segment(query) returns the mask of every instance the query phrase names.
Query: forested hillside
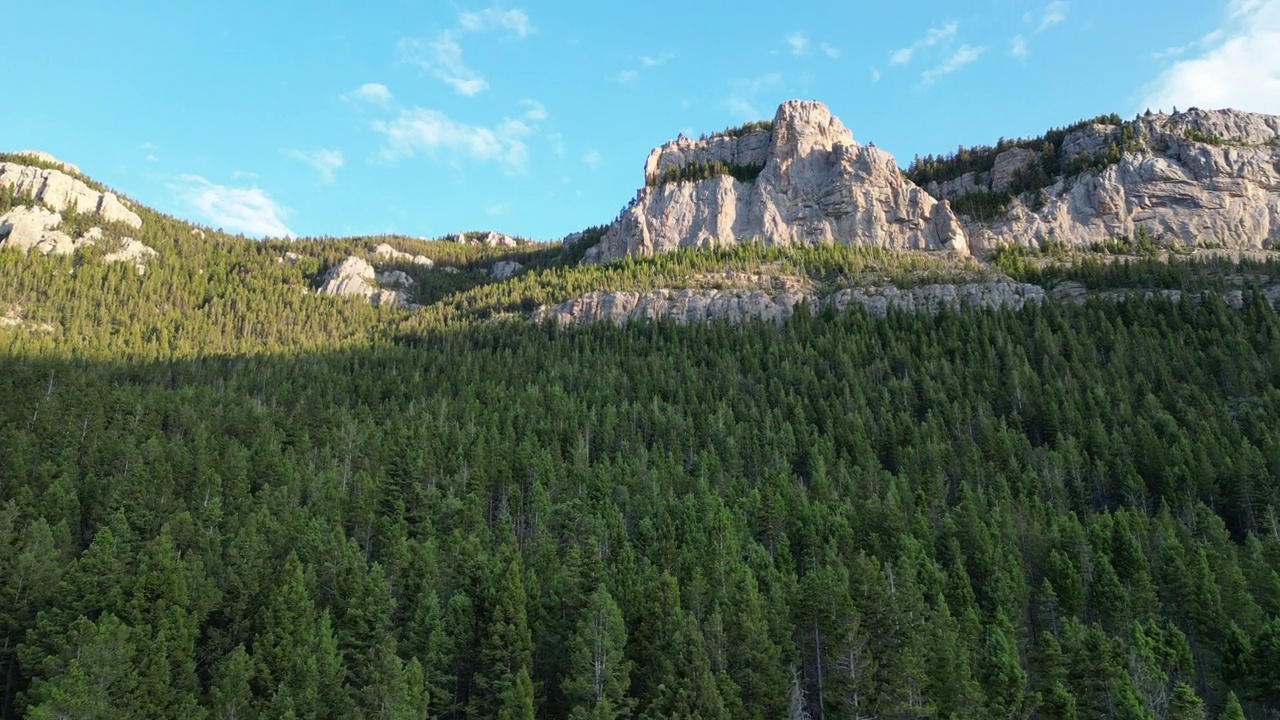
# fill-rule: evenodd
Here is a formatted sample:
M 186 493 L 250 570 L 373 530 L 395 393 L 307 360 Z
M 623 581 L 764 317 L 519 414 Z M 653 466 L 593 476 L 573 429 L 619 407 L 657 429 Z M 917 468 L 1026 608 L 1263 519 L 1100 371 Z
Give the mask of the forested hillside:
M 581 269 L 560 247 L 511 251 L 390 239 L 432 257 L 438 268 L 409 267 L 425 309 L 411 312 L 313 294 L 319 272 L 369 240 L 259 244 L 188 226 L 145 210 L 142 239 L 161 253 L 144 275 L 85 253 L 59 258 L 0 251 L 0 315 L 20 307 L 23 320 L 0 329 L 0 716 L 39 718 L 1054 718 L 1277 718 L 1280 681 L 1280 319 L 1253 287 L 1277 277 L 1276 265 L 1170 262 L 1049 264 L 1020 252 L 996 256 L 997 267 L 954 267 L 916 256 L 837 248 L 684 253 Z M 669 286 L 708 271 L 766 269 L 835 284 L 1000 273 L 1047 284 L 1068 278 L 1089 288 L 1205 290 L 1196 302 L 1094 300 L 932 314 L 800 313 L 788 323 L 556 327 L 519 320 L 534 307 L 594 288 Z M 480 272 L 499 257 L 518 257 L 530 271 L 500 284 Z M 1223 301 L 1225 287 L 1245 288 L 1241 310 Z

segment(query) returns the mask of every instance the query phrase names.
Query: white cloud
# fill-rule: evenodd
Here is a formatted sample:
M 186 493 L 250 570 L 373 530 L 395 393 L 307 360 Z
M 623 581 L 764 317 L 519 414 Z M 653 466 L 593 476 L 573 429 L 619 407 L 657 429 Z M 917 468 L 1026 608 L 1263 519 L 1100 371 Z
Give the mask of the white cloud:
M 340 151 L 331 149 L 320 149 L 309 151 L 303 151 L 291 149 L 283 151 L 286 156 L 305 163 L 311 166 L 319 173 L 321 181 L 326 184 L 334 183 L 335 171 L 343 165 L 343 156 Z
M 155 144 L 149 141 L 145 141 L 139 146 L 146 154 L 145 158 L 147 162 L 158 162 L 159 158 L 155 153 L 156 148 Z
M 1043 13 L 1037 32 L 1043 31 L 1066 20 L 1069 4 L 1063 0 L 1056 0 L 1047 5 Z
M 595 150 L 591 150 L 584 155 L 582 159 L 583 163 L 592 169 L 599 168 L 603 163 L 603 157 L 599 151 Z
M 1169 110 L 1175 107 L 1235 108 L 1259 112 L 1280 113 L 1280 0 L 1233 0 L 1229 5 L 1222 25 L 1195 44 L 1199 55 L 1178 60 L 1141 91 L 1140 109 L 1148 108 Z
M 792 54 L 796 56 L 801 56 L 808 55 L 810 51 L 810 40 L 803 32 L 795 32 L 786 36 L 785 40 L 790 48 Z
M 517 9 L 505 11 L 494 8 L 489 8 L 478 12 L 462 13 L 459 17 L 459 24 L 461 28 L 470 32 L 485 32 L 499 30 L 507 30 L 522 38 L 534 31 L 528 17 L 522 10 Z
M 484 91 L 489 87 L 487 80 L 478 72 L 468 67 L 463 60 L 463 49 L 450 32 L 443 32 L 435 40 L 406 39 L 401 41 L 400 47 L 404 60 L 415 65 L 451 87 L 460 94 L 469 97 Z
M 839 48 L 825 42 L 820 44 L 820 48 L 827 57 L 831 59 L 838 59 L 843 55 L 843 51 Z
M 399 47 L 404 61 L 416 65 L 424 71 L 450 86 L 459 94 L 470 97 L 485 91 L 489 85 L 483 74 L 467 65 L 463 59 L 463 49 L 459 41 L 460 37 L 469 33 L 484 33 L 506 30 L 522 38 L 533 32 L 528 16 L 521 10 L 500 10 L 495 7 L 475 12 L 461 13 L 458 17 L 458 27 L 443 31 L 431 39 L 407 38 L 400 40 Z
M 385 136 L 385 145 L 380 154 L 384 160 L 391 162 L 423 152 L 433 155 L 444 153 L 482 162 L 496 162 L 511 174 L 523 171 L 528 157 L 527 147 L 523 139 L 533 133 L 533 129 L 522 120 L 507 119 L 493 127 L 472 125 L 455 121 L 438 110 L 419 108 L 401 110 L 397 118 L 389 122 L 374 122 L 371 129 Z
M 880 70 L 875 67 L 870 67 L 870 73 L 871 79 L 873 83 L 877 83 L 881 80 L 882 74 Z
M 764 116 L 764 112 L 758 108 L 756 104 L 758 96 L 768 91 L 778 88 L 782 83 L 782 76 L 778 73 L 769 73 L 753 78 L 741 79 L 733 81 L 731 95 L 722 102 L 730 113 L 745 120 L 758 120 Z
M 1010 55 L 1019 60 L 1025 60 L 1029 55 L 1029 48 L 1026 39 L 1021 35 L 1017 35 L 1011 40 L 1010 47 Z
M 986 46 L 974 47 L 967 45 L 963 45 L 938 65 L 922 73 L 922 78 L 925 83 L 931 83 L 968 65 L 979 59 L 986 51 Z
M 534 122 L 540 122 L 547 119 L 548 113 L 544 105 L 540 102 L 529 99 L 521 101 L 521 105 L 526 108 L 523 116 L 527 120 Z
M 233 232 L 240 232 L 252 235 L 276 237 L 295 235 L 283 222 L 289 211 L 276 203 L 260 188 L 235 188 L 213 183 L 198 175 L 183 174 L 172 187 L 184 203 L 211 225 Z
M 391 91 L 384 85 L 377 83 L 366 83 L 358 88 L 339 97 L 345 101 L 355 101 L 384 106 L 388 105 L 394 99 Z
M 675 54 L 669 52 L 654 56 L 642 56 L 638 59 L 641 69 L 646 70 L 663 65 L 675 57 Z M 623 85 L 632 86 L 638 81 L 640 74 L 639 70 L 633 68 L 629 68 L 620 71 L 611 77 L 612 82 Z
M 890 64 L 898 65 L 909 63 L 919 50 L 937 45 L 942 42 L 955 37 L 958 30 L 958 22 L 952 21 L 944 25 L 931 28 L 927 33 L 925 37 L 906 47 L 895 50 L 889 57 Z

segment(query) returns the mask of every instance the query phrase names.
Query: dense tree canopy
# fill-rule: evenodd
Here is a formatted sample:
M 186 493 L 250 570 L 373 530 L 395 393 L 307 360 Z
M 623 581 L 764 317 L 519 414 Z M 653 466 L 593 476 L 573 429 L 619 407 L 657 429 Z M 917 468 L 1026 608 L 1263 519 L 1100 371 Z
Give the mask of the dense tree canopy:
M 932 272 L 927 261 L 832 249 L 787 252 L 756 247 L 582 269 L 563 264 L 553 250 L 519 249 L 533 271 L 505 284 L 481 276 L 493 252 L 436 242 L 421 246 L 461 273 L 415 270 L 441 299 L 416 314 L 304 293 L 321 268 L 368 241 L 255 244 L 147 214 L 146 240 L 162 253 L 146 276 L 84 256 L 44 259 L 0 251 L 0 311 L 17 305 L 55 330 L 0 329 L 0 717 L 366 718 L 1145 718 L 1270 717 L 1280 698 L 1280 318 L 1251 290 L 1238 311 L 1210 291 L 1198 302 L 1098 302 L 928 314 L 801 313 L 786 325 L 587 327 L 573 330 L 483 319 L 611 283 L 655 284 L 711 269 L 781 264 L 818 279 Z M 1151 263 L 1011 268 L 1044 283 L 1066 276 L 1090 286 L 1218 288 L 1237 267 Z M 301 253 L 296 265 L 276 260 L 287 248 Z

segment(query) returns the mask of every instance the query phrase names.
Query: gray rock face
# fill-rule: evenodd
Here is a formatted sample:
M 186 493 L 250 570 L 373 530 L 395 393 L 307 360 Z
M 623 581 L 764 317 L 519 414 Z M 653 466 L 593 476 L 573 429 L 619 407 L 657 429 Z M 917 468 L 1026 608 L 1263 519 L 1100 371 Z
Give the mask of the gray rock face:
M 425 256 L 421 255 L 415 255 L 399 251 L 388 244 L 385 243 L 377 245 L 374 249 L 374 255 L 388 262 L 403 262 L 430 267 L 434 265 L 433 261 Z
M 9 247 L 21 250 L 24 254 L 35 248 L 46 255 L 56 247 L 66 235 L 55 230 L 62 222 L 61 215 L 39 206 L 19 206 L 12 209 L 0 218 L 0 247 Z
M 61 215 L 38 206 L 17 206 L 0 218 L 0 248 L 15 248 L 26 254 L 33 250 L 45 255 L 70 255 L 83 248 L 97 244 L 104 237 L 101 228 L 92 227 L 80 237 L 74 239 L 58 229 L 62 220 Z M 116 251 L 106 254 L 103 259 L 108 262 L 132 262 L 141 274 L 145 274 L 146 261 L 159 256 L 155 250 L 140 242 L 126 236 Z
M 513 276 L 524 269 L 523 265 L 517 262 L 504 260 L 494 264 L 491 270 L 491 278 L 498 280 L 504 280 Z
M 134 264 L 135 268 L 140 275 L 145 274 L 147 269 L 147 262 L 159 256 L 154 249 L 135 239 L 126 237 L 122 239 L 120 247 L 116 250 L 104 256 L 104 260 L 108 262 L 130 262 Z
M 120 222 L 139 229 L 142 224 L 141 219 L 112 193 L 100 193 L 79 180 L 57 170 L 39 168 L 13 163 L 0 163 L 0 185 L 12 188 L 16 194 L 27 195 L 52 207 L 59 212 L 70 210 L 96 214 L 105 222 Z
M 1118 163 L 1062 180 L 1043 190 L 1038 202 L 1028 195 L 1013 201 L 1006 216 L 992 223 L 964 222 L 972 251 L 983 254 L 1002 244 L 1039 246 L 1050 240 L 1081 246 L 1144 234 L 1166 243 L 1244 249 L 1280 248 L 1280 118 L 1231 110 L 1213 111 L 1194 110 L 1174 116 L 1161 115 L 1139 118 L 1134 124 L 1136 143 L 1123 153 Z M 1098 158 L 1120 139 L 1120 129 L 1109 125 L 1093 125 L 1071 132 L 1063 141 L 1058 159 L 1062 167 L 1081 157 Z M 930 191 L 949 199 L 977 190 L 1002 189 L 995 169 L 989 176 L 972 173 L 947 183 L 930 183 Z M 1195 134 L 1219 140 L 1221 144 L 1190 140 Z
M 32 158 L 43 162 L 57 165 L 74 174 L 81 174 L 79 167 L 73 164 L 61 161 L 50 154 L 46 152 L 34 150 L 22 150 L 15 153 L 15 155 Z
M 963 306 L 1020 308 L 1028 302 L 1039 302 L 1045 298 L 1045 291 L 1035 284 L 994 283 L 936 284 L 903 289 L 890 285 L 842 290 L 827 298 L 820 298 L 810 290 L 781 293 L 744 289 L 714 289 L 656 290 L 645 292 L 591 292 L 556 306 L 539 308 L 531 318 L 536 321 L 552 320 L 562 325 L 606 322 L 619 325 L 635 320 L 671 319 L 682 325 L 720 319 L 736 324 L 748 320 L 761 320 L 781 323 L 794 315 L 797 306 L 803 303 L 815 308 L 830 306 L 842 311 L 859 305 L 875 316 L 883 316 L 891 309 L 936 312 L 942 308 L 958 308 Z
M 457 233 L 448 238 L 453 242 L 464 244 L 483 245 L 491 247 L 506 248 L 519 246 L 521 242 L 518 238 L 493 231 L 482 233 Z
M 790 101 L 779 107 L 771 131 L 753 131 L 737 137 L 718 136 L 704 141 L 680 139 L 658 148 L 646 159 L 646 177 L 659 179 L 670 169 L 702 162 L 718 162 L 761 170 L 753 182 L 742 182 L 726 174 L 703 180 L 647 184 L 596 246 L 586 251 L 586 262 L 601 262 L 630 255 L 646 255 L 678 249 L 728 246 L 752 239 L 783 246 L 835 243 L 899 249 L 949 249 L 967 255 L 968 245 L 964 229 L 949 207 L 903 178 L 892 155 L 855 142 L 850 132 L 819 102 Z
M 992 189 L 998 191 L 1006 190 L 1014 181 L 1020 173 L 1034 165 L 1038 160 L 1039 154 L 1032 150 L 1020 148 L 1013 148 L 1002 153 L 996 157 L 992 173 Z
M 358 297 L 364 298 L 376 306 L 410 306 L 407 295 L 399 290 L 380 287 L 380 278 L 374 267 L 361 257 L 350 256 L 328 271 L 318 292 L 323 295 L 335 296 Z M 397 277 L 382 276 L 381 280 L 401 280 L 399 276 L 408 281 L 404 286 L 413 283 L 402 271 L 392 271 Z

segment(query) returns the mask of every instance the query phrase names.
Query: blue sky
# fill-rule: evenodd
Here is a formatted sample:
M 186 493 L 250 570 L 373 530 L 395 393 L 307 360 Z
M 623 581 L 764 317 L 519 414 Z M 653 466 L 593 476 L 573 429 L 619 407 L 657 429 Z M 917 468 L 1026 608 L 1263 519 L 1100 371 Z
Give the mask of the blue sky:
M 1280 114 L 1280 0 L 917 0 L 913 2 L 689 2 L 605 3 L 586 0 L 503 2 L 222 0 L 218 2 L 116 0 L 110 3 L 65 0 L 56 6 L 14 2 L 2 14 L 11 34 L 0 128 L 5 150 L 45 149 L 143 203 L 184 218 L 254 236 L 396 233 L 427 237 L 484 228 L 545 240 L 612 219 L 643 182 L 642 169 L 648 150 L 682 132 L 693 135 L 772 116 L 778 103 L 794 97 L 826 102 L 860 140 L 891 151 L 903 166 L 914 156 L 1029 134 L 1109 111 L 1129 116 L 1148 107 L 1233 107 Z

